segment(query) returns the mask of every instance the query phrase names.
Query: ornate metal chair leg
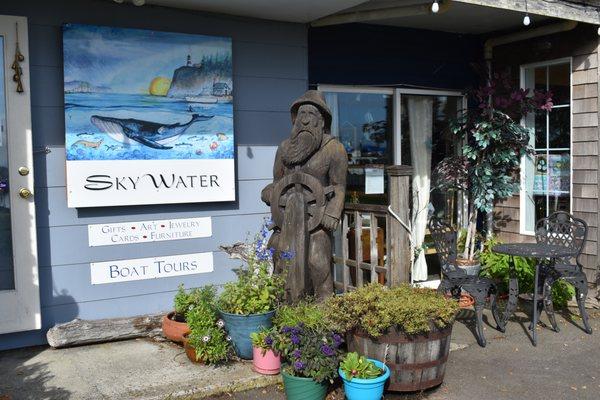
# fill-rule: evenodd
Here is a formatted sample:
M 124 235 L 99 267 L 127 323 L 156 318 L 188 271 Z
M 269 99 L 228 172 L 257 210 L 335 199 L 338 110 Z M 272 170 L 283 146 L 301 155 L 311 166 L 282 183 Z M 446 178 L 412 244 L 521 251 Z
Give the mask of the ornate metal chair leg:
M 537 346 L 537 330 L 536 330 L 539 318 L 538 313 L 538 306 L 539 272 L 540 266 L 536 265 L 534 280 L 533 306 L 533 310 L 532 321 L 531 325 L 530 325 L 532 333 L 532 341 L 534 346 Z
M 582 320 L 585 328 L 585 333 L 592 334 L 592 329 L 589 323 L 589 318 L 587 312 L 585 308 L 585 301 L 587 297 L 588 289 L 588 285 L 586 276 L 583 272 L 579 272 L 571 281 L 574 285 L 576 293 L 576 299 Z
M 501 321 L 501 317 L 499 313 L 497 301 L 497 290 L 495 284 L 490 290 L 489 299 L 491 312 L 497 327 L 497 329 L 500 325 Z
M 548 276 L 544 281 L 543 292 L 543 307 L 546 314 L 550 322 L 552 327 L 555 332 L 559 332 L 560 330 L 556 322 L 553 306 L 552 289 L 553 283 L 555 282 L 552 277 Z

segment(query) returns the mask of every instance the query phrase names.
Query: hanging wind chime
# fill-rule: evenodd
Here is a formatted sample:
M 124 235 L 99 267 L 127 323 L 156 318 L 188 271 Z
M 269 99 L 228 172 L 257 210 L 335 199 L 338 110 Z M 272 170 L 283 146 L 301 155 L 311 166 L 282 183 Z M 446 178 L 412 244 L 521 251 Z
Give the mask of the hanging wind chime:
M 24 91 L 22 80 L 22 69 L 20 65 L 25 59 L 20 50 L 19 44 L 18 29 L 18 23 L 16 23 L 16 46 L 14 60 L 11 67 L 14 72 L 13 76 L 13 80 L 16 84 L 16 93 L 23 93 Z

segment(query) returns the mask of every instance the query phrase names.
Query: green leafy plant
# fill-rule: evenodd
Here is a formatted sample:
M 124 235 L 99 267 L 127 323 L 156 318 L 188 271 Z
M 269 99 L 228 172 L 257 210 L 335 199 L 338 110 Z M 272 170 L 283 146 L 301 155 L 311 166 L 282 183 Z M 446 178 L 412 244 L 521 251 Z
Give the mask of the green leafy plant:
M 508 290 L 508 285 L 510 277 L 510 267 L 511 257 L 507 255 L 496 253 L 492 251 L 493 247 L 501 243 L 496 237 L 491 237 L 484 243 L 483 250 L 479 256 L 482 266 L 482 270 L 480 275 L 494 279 L 500 284 L 500 292 L 505 294 Z M 513 258 L 515 274 L 518 280 L 520 292 L 529 293 L 533 293 L 533 286 L 535 271 L 536 260 L 532 258 L 528 258 L 515 256 Z M 560 280 L 553 285 L 552 290 L 553 303 L 557 307 L 564 307 L 570 299 L 574 296 L 575 292 L 574 287 L 563 280 Z
M 188 342 L 195 350 L 197 359 L 209 364 L 219 363 L 230 359 L 232 355 L 232 348 L 230 343 L 230 339 L 224 329 L 224 324 L 222 320 L 218 319 L 218 313 L 215 304 L 215 299 L 216 293 L 212 287 L 211 288 L 201 292 L 200 300 L 187 314 L 187 320 L 190 330 L 188 337 Z
M 430 289 L 414 288 L 406 283 L 394 288 L 389 288 L 379 284 L 370 284 L 353 291 L 326 300 L 326 316 L 328 322 L 333 329 L 342 332 L 348 332 L 354 330 L 364 331 L 372 337 L 377 338 L 391 329 L 397 329 L 409 335 L 429 332 L 433 326 L 443 328 L 453 323 L 458 307 L 457 302 L 447 298 Z
M 313 302 L 309 298 L 294 305 L 283 305 L 279 307 L 273 321 L 274 326 L 278 328 L 286 326 L 295 326 L 301 324 L 310 329 L 321 330 L 326 330 L 328 327 L 325 317 L 325 310 L 322 304 Z
M 181 322 L 187 322 L 187 314 L 197 305 L 204 302 L 209 302 L 214 303 L 216 296 L 216 289 L 213 285 L 208 285 L 200 288 L 196 288 L 186 291 L 183 284 L 180 284 L 174 299 L 175 320 Z
M 354 378 L 363 379 L 373 379 L 382 375 L 383 369 L 378 367 L 371 361 L 355 352 L 350 352 L 343 358 L 340 364 L 340 368 L 344 373 L 345 378 L 350 381 Z
M 284 280 L 281 274 L 273 274 L 273 260 L 274 250 L 267 247 L 267 241 L 268 231 L 265 224 L 251 245 L 252 249 L 247 256 L 247 268 L 241 268 L 236 271 L 237 280 L 225 284 L 218 303 L 221 310 L 228 313 L 245 315 L 269 312 L 275 309 L 281 301 L 284 293 Z M 292 256 L 288 254 L 280 254 L 280 259 L 289 260 Z

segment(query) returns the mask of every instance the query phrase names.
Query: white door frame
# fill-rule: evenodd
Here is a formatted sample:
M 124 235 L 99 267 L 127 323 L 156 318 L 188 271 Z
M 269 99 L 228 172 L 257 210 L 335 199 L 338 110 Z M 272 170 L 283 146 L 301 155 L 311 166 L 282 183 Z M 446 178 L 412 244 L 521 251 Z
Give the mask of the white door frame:
M 0 291 L 0 333 L 5 333 L 37 329 L 41 329 L 41 321 L 36 232 L 35 205 L 32 197 L 24 199 L 18 194 L 21 188 L 33 190 L 32 130 L 31 125 L 28 31 L 27 18 L 23 17 L 0 15 L 0 33 L 4 38 L 4 62 L 3 69 L 5 92 L 6 106 L 9 177 L 9 195 L 11 211 L 11 220 L 13 251 L 15 289 Z M 24 61 L 20 63 L 22 70 L 23 93 L 17 93 L 11 66 L 14 60 L 17 37 L 16 30 L 18 26 L 19 48 L 24 57 Z M 23 176 L 18 171 L 21 166 L 29 169 L 29 173 Z

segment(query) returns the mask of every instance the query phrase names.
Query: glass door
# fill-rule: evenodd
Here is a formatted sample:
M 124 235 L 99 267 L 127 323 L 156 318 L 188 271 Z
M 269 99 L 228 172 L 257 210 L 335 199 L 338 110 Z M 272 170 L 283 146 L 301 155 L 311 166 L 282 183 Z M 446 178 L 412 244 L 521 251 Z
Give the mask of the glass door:
M 29 58 L 27 42 L 27 19 L 23 17 L 0 16 L 0 115 L 0 333 L 39 329 L 41 325 L 39 295 L 35 217 L 35 207 L 33 199 L 32 149 L 29 80 Z

